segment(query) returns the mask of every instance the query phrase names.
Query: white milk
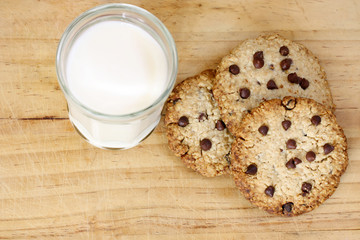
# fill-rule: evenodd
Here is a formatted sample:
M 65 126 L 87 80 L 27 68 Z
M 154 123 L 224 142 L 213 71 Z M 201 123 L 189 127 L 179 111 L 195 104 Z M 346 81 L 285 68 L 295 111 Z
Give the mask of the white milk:
M 132 24 L 114 20 L 98 22 L 82 32 L 74 42 L 69 52 L 66 64 L 66 78 L 69 89 L 76 99 L 88 108 L 97 112 L 110 115 L 120 115 L 132 113 L 146 108 L 156 101 L 164 91 L 168 82 L 168 63 L 164 52 L 158 42 L 148 33 L 142 29 Z M 105 146 L 109 148 L 128 148 L 133 146 L 150 133 L 160 120 L 161 105 L 146 117 L 121 124 L 97 120 L 86 115 L 74 102 L 68 101 L 70 119 L 77 129 L 93 144 L 97 146 Z
M 159 44 L 146 32 L 137 26 L 127 23 L 119 21 L 103 21 L 92 26 L 85 30 L 75 41 L 72 46 L 68 56 L 66 70 L 66 77 L 70 91 L 80 102 L 89 108 L 101 113 L 113 115 L 119 115 L 131 113 L 141 110 L 151 105 L 159 97 L 166 87 L 167 79 L 167 63 L 165 54 Z

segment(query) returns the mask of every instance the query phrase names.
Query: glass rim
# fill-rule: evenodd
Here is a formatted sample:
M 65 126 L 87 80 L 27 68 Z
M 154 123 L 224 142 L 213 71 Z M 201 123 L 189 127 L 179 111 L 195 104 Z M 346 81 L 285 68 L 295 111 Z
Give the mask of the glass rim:
M 171 34 L 164 24 L 155 16 L 148 11 L 140 7 L 134 5 L 122 3 L 111 3 L 97 6 L 82 13 L 71 22 L 62 35 L 57 48 L 56 57 L 56 72 L 58 81 L 67 101 L 71 100 L 78 106 L 88 114 L 107 119 L 119 119 L 135 117 L 139 116 L 153 109 L 163 101 L 170 93 L 175 85 L 178 68 L 178 57 L 175 42 Z M 165 41 L 169 44 L 170 52 L 169 50 L 170 56 L 173 60 L 169 83 L 166 88 L 158 98 L 150 105 L 140 110 L 131 113 L 123 114 L 108 114 L 93 110 L 82 103 L 75 97 L 66 85 L 64 79 L 62 68 L 60 65 L 60 57 L 64 48 L 64 44 L 69 40 L 68 38 L 70 33 L 80 22 L 88 17 L 98 13 L 100 13 L 109 9 L 114 9 L 125 10 L 137 13 L 147 18 L 158 27 L 165 37 Z

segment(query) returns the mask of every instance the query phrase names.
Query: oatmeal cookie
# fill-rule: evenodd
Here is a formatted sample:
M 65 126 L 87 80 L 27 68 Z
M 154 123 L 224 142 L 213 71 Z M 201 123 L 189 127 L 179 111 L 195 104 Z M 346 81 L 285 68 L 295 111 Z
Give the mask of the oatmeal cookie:
M 176 155 L 180 157 L 186 165 L 204 176 L 211 177 L 223 174 L 228 171 L 229 161 L 229 153 L 233 139 L 221 118 L 217 104 L 212 94 L 212 89 L 215 72 L 214 70 L 207 70 L 198 75 L 187 79 L 176 86 L 167 101 L 166 106 L 165 124 L 167 128 L 167 134 L 169 147 Z
M 216 79 L 213 90 L 215 98 L 218 102 L 223 120 L 233 135 L 237 135 L 236 129 L 238 128 L 244 115 L 265 100 L 276 99 L 281 99 L 286 96 L 310 98 L 324 105 L 333 111 L 334 106 L 325 73 L 319 63 L 318 59 L 307 49 L 303 45 L 293 42 L 278 35 L 274 34 L 259 37 L 255 39 L 246 40 L 237 47 L 228 55 L 223 58 L 217 68 Z
M 243 118 L 238 130 L 238 135 L 232 145 L 231 164 L 231 172 L 237 186 L 247 199 L 257 206 L 271 213 L 284 216 L 294 216 L 313 210 L 333 194 L 340 181 L 340 177 L 344 172 L 348 164 L 347 145 L 346 138 L 334 115 L 329 109 L 313 100 L 304 98 L 285 97 L 283 100 L 275 99 L 263 102 Z

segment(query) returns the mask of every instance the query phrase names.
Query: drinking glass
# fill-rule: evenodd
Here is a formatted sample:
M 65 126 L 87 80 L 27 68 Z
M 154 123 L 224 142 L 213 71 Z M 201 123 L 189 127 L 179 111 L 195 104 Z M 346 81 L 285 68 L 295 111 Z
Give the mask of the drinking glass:
M 62 36 L 58 46 L 56 57 L 56 70 L 59 83 L 67 101 L 69 118 L 74 127 L 82 137 L 94 146 L 107 149 L 125 149 L 133 147 L 137 145 L 151 133 L 160 121 L 162 108 L 175 83 L 176 79 L 178 64 L 177 52 L 175 43 L 170 33 L 161 21 L 149 12 L 139 7 L 128 4 L 105 4 L 89 10 L 83 13 L 70 24 Z M 66 72 L 67 57 L 74 42 L 81 33 L 89 27 L 99 22 L 108 20 L 113 21 L 121 21 L 132 24 L 144 30 L 154 39 L 159 43 L 166 57 L 167 63 L 167 81 L 166 86 L 161 94 L 154 102 L 150 102 L 146 108 L 128 114 L 118 115 L 105 114 L 90 108 L 76 98 L 69 88 Z

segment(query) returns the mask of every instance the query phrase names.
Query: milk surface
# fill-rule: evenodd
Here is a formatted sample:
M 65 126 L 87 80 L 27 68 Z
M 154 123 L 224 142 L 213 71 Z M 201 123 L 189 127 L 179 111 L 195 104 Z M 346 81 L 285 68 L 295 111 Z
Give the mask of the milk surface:
M 91 26 L 80 34 L 74 42 L 69 52 L 66 65 L 66 78 L 69 89 L 72 93 L 82 104 L 91 109 L 104 114 L 116 115 L 132 113 L 143 109 L 149 106 L 157 100 L 167 86 L 168 63 L 164 52 L 158 42 L 144 30 L 136 26 L 129 23 L 113 20 L 108 20 L 97 23 Z

